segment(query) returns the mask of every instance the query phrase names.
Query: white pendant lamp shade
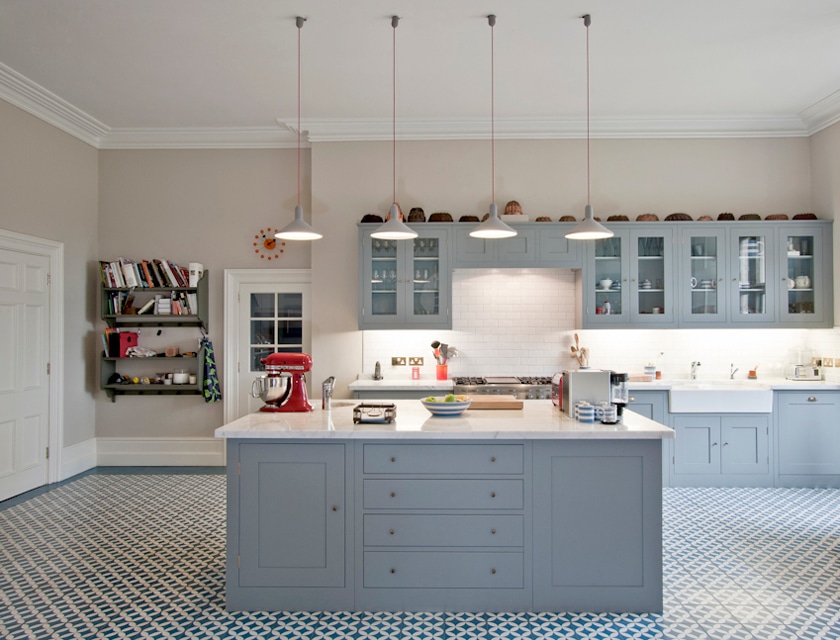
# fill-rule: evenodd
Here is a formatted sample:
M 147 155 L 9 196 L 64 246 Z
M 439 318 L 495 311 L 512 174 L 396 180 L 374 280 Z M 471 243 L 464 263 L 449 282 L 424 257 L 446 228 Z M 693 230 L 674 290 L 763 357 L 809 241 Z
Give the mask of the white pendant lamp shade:
M 490 211 L 487 219 L 469 233 L 471 237 L 490 239 L 494 239 L 512 237 L 517 235 L 516 231 L 500 219 L 498 215 L 498 209 L 496 203 L 492 202 L 490 205 Z
M 301 203 L 301 106 L 301 31 L 306 19 L 299 16 L 295 18 L 298 31 L 298 71 L 297 86 L 298 100 L 297 155 L 297 203 L 293 221 L 275 234 L 275 238 L 296 241 L 310 241 L 322 238 L 321 234 L 303 220 L 303 210 Z
M 487 15 L 488 23 L 491 29 L 491 161 L 491 201 L 488 218 L 468 234 L 472 237 L 490 239 L 496 239 L 516 236 L 517 232 L 499 218 L 497 206 L 495 202 L 495 121 L 494 105 L 495 87 L 494 27 L 496 22 L 496 15 Z
M 391 19 L 392 31 L 392 49 L 393 53 L 392 84 L 393 91 L 392 110 L 392 136 L 393 200 L 388 219 L 381 226 L 371 233 L 371 237 L 379 239 L 404 240 L 416 238 L 419 234 L 404 223 L 400 218 L 400 210 L 397 204 L 396 187 L 396 31 L 400 18 L 393 15 Z
M 295 208 L 295 213 L 293 221 L 277 232 L 274 236 L 279 239 L 304 241 L 309 240 L 314 240 L 322 238 L 321 234 L 303 220 L 303 211 L 302 207 L 299 203 Z
M 587 162 L 587 203 L 585 209 L 584 219 L 569 232 L 565 234 L 565 238 L 583 240 L 594 240 L 612 237 L 614 233 L 594 219 L 593 208 L 591 204 L 591 184 L 590 169 L 591 165 L 590 152 L 591 139 L 590 130 L 590 92 L 589 69 L 589 33 L 588 29 L 591 23 L 591 16 L 587 13 L 583 18 L 586 29 L 586 113 L 587 131 L 586 140 Z
M 419 234 L 399 219 L 399 209 L 396 204 L 392 204 L 388 220 L 373 232 L 371 233 L 371 237 L 381 239 L 402 240 L 416 238 Z
M 587 204 L 585 208 L 585 217 L 573 230 L 565 234 L 565 238 L 583 240 L 592 240 L 612 237 L 614 233 L 602 225 L 594 219 L 592 204 Z

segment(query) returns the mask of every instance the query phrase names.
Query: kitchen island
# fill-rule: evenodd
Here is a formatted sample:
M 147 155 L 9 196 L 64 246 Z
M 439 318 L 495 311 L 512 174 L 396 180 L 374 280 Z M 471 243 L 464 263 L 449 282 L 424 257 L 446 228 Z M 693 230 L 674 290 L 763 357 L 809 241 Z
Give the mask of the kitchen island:
M 660 612 L 662 608 L 661 440 L 673 437 L 672 429 L 628 411 L 619 425 L 585 424 L 570 419 L 548 401 L 528 401 L 521 410 L 469 410 L 457 418 L 433 418 L 418 400 L 395 400 L 396 420 L 392 423 L 353 423 L 355 401 L 335 401 L 330 409 L 303 413 L 253 413 L 216 430 L 216 436 L 227 440 L 227 609 L 232 610 L 550 611 Z

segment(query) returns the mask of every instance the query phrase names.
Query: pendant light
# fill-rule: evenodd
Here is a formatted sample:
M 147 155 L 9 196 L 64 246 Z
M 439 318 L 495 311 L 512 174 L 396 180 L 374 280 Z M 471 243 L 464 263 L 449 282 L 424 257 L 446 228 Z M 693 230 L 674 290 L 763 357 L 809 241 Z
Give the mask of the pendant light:
M 297 82 L 298 96 L 298 102 L 297 109 L 298 113 L 297 134 L 297 201 L 293 221 L 275 234 L 276 238 L 288 240 L 301 240 L 308 241 L 323 238 L 321 234 L 303 220 L 303 209 L 301 205 L 301 103 L 301 30 L 306 19 L 299 16 L 295 18 L 298 31 L 298 78 Z
M 586 142 L 587 164 L 587 202 L 585 209 L 584 219 L 569 232 L 564 235 L 567 239 L 592 240 L 612 237 L 614 233 L 594 219 L 593 208 L 591 204 L 590 153 L 591 142 L 590 137 L 590 88 L 589 27 L 591 23 L 591 16 L 587 14 L 582 17 L 586 28 L 586 88 L 587 96 L 586 101 L 587 127 Z
M 396 31 L 400 18 L 392 15 L 391 23 L 393 32 L 393 60 L 392 83 L 393 87 L 392 118 L 392 144 L 393 166 L 393 199 L 388 220 L 371 234 L 371 237 L 379 239 L 403 240 L 416 238 L 419 234 L 404 223 L 400 218 L 400 213 L 396 196 Z
M 491 239 L 516 236 L 517 232 L 499 218 L 497 206 L 495 202 L 495 149 L 494 106 L 495 83 L 494 78 L 494 28 L 496 21 L 496 16 L 491 14 L 488 18 L 488 23 L 491 29 L 491 201 L 488 218 L 468 234 L 472 237 Z

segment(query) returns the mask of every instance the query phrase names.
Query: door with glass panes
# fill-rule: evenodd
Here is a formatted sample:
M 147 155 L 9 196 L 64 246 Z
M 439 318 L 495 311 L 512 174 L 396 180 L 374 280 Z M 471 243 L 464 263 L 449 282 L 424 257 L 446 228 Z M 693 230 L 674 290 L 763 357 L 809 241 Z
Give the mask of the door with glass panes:
M 240 408 L 247 406 L 247 411 L 239 411 L 242 415 L 258 410 L 264 403 L 250 396 L 251 386 L 254 380 L 264 374 L 262 359 L 275 352 L 311 353 L 310 340 L 308 328 L 309 286 L 289 284 L 243 284 L 240 290 L 239 303 L 239 384 Z M 311 381 L 307 380 L 308 392 L 312 394 Z

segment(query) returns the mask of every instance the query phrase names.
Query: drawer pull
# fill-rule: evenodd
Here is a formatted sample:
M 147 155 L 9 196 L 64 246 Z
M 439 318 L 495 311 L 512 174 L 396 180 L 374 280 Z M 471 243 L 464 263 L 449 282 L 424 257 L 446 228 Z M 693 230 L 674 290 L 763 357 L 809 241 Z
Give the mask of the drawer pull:
M 636 401 L 635 397 L 631 396 L 630 396 L 628 400 L 631 403 Z
M 494 491 L 490 493 L 491 497 L 491 498 L 495 498 L 496 496 L 496 492 Z
M 393 464 L 396 461 L 396 457 L 392 457 L 391 456 L 390 460 Z
M 811 396 L 806 400 L 809 402 L 815 402 L 817 401 L 816 397 L 812 396 Z
M 495 529 L 491 529 L 491 534 L 494 535 L 496 534 L 496 529 L 494 528 Z
M 396 493 L 392 491 L 391 493 L 390 491 L 390 497 L 393 498 L 396 496 Z
M 390 529 L 389 532 L 390 535 L 394 535 L 395 533 L 394 529 Z
M 493 458 L 492 456 L 490 460 L 492 464 L 496 462 L 496 458 L 494 455 Z
M 496 569 L 494 568 L 491 569 L 491 574 L 495 575 L 496 573 Z

